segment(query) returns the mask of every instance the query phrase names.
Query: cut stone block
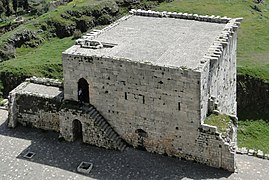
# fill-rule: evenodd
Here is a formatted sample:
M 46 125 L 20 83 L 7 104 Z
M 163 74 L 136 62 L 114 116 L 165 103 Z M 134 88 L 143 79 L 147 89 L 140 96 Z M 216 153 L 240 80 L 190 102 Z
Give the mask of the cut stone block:
M 32 159 L 35 154 L 34 152 L 29 151 L 24 155 L 23 156 L 23 157 L 28 159 Z
M 77 172 L 84 173 L 85 174 L 89 174 L 93 167 L 93 164 L 91 163 L 82 161 L 78 167 L 77 168 Z
M 248 155 L 251 156 L 255 155 L 254 154 L 254 150 L 253 149 L 249 149 L 248 151 Z
M 244 148 L 241 148 L 241 154 L 247 154 L 248 152 L 247 148 L 246 147 L 242 147 Z
M 257 156 L 257 157 L 262 158 L 264 157 L 264 155 L 263 151 L 259 150 L 258 149 Z

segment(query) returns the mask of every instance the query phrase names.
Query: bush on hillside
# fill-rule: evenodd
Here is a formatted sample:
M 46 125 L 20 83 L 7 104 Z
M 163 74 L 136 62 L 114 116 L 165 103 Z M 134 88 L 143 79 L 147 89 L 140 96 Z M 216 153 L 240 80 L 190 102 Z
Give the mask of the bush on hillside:
M 76 39 L 81 38 L 82 34 L 80 30 L 78 29 L 76 29 L 73 34 L 73 38 L 71 39 Z

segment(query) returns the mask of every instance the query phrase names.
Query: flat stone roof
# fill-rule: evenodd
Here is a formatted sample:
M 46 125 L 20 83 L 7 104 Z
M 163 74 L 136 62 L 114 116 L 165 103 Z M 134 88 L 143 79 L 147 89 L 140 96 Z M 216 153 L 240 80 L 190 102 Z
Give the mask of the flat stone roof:
M 90 56 L 106 56 L 120 58 L 125 58 L 134 61 L 151 63 L 154 65 L 180 67 L 187 67 L 191 69 L 198 67 L 200 61 L 214 41 L 218 35 L 220 35 L 226 24 L 222 24 L 209 22 L 171 18 L 150 17 L 133 15 L 122 21 L 117 25 L 103 32 L 94 39 L 106 43 L 118 44 L 112 48 L 93 49 L 87 48 L 81 48 L 80 45 L 74 45 L 63 53 L 66 54 L 72 54 Z
M 25 86 L 19 90 L 19 93 L 24 94 L 22 93 L 27 93 L 38 94 L 40 96 L 44 96 L 53 98 L 54 97 L 59 96 L 62 92 L 62 91 L 59 87 L 49 86 L 44 85 L 40 84 L 31 83 L 27 83 L 26 86 Z

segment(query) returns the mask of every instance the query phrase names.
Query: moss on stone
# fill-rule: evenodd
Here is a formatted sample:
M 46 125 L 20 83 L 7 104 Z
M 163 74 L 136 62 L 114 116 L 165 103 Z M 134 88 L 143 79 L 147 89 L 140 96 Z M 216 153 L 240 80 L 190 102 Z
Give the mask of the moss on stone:
M 212 114 L 206 118 L 204 122 L 206 124 L 210 125 L 215 126 L 217 127 L 219 132 L 221 133 L 225 133 L 227 130 L 229 126 L 231 120 L 229 116 L 224 114 L 218 114 L 220 115 Z

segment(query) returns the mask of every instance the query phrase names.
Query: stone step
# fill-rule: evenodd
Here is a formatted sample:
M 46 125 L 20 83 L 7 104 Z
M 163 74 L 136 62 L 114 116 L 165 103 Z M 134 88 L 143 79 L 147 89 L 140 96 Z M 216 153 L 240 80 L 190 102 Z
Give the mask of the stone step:
M 103 116 L 100 116 L 96 118 L 95 121 L 97 123 L 101 121 L 102 117 Z
M 91 117 L 95 120 L 99 117 L 102 116 L 98 113 L 95 117 Z
M 109 125 L 102 130 L 105 132 L 109 129 L 112 129 L 110 125 Z
M 90 114 L 91 118 L 92 118 L 97 114 L 99 113 L 95 110 L 94 111 L 94 112 Z
M 92 106 L 90 106 L 88 110 L 90 111 L 95 108 Z
M 119 138 L 114 142 L 118 145 L 122 142 L 121 138 L 117 137 Z
M 121 150 L 121 149 L 124 145 L 124 143 L 121 143 L 118 147 L 119 150 Z
M 108 123 L 105 121 L 104 121 L 98 126 L 101 127 L 102 127 L 106 124 Z
M 107 123 L 102 126 L 101 127 L 103 131 L 110 125 Z
M 98 121 L 100 122 L 97 122 L 97 124 L 100 128 L 100 126 L 105 120 L 106 119 L 102 118 Z
M 108 136 L 112 130 L 113 131 L 114 130 L 110 127 L 105 130 L 104 131 Z
M 111 139 L 112 135 L 115 133 L 112 129 L 112 131 L 108 132 L 107 137 Z
M 88 107 L 87 111 L 90 117 L 90 118 L 94 120 L 95 125 L 99 126 L 106 135 L 113 143 L 116 149 L 122 151 L 126 148 L 126 144 L 125 143 L 118 134 L 114 130 L 111 126 L 101 114 L 96 110 L 94 106 L 89 106 L 91 107 Z
M 116 135 L 113 139 L 112 137 L 112 141 L 116 143 L 116 141 L 121 140 L 121 139 L 116 133 L 117 137 Z
M 120 139 L 118 140 L 117 141 L 115 144 L 116 147 L 119 147 L 122 142 L 122 140 Z
M 110 139 L 112 139 L 113 142 L 113 139 L 117 137 L 117 135 L 114 131 L 114 133 Z
M 94 108 L 87 113 L 90 115 L 97 110 L 94 109 Z
M 120 151 L 124 151 L 127 146 L 125 145 L 127 144 L 122 143 L 122 144 L 119 149 Z
M 93 114 L 92 118 L 95 119 L 99 116 L 101 116 L 97 110 L 96 112 L 98 113 L 94 115 Z

